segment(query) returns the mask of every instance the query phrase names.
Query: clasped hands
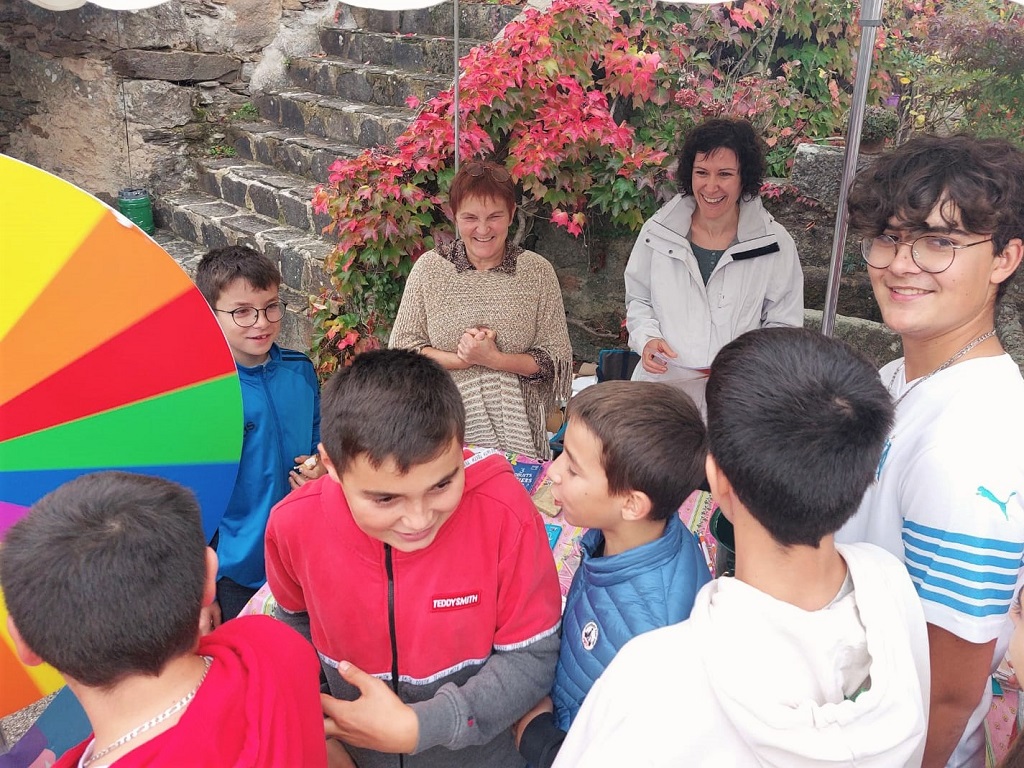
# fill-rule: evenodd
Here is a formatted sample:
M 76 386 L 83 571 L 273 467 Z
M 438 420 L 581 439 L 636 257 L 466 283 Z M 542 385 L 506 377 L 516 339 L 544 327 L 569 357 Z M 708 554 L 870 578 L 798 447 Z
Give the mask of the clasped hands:
M 473 327 L 466 329 L 457 345 L 456 355 L 468 367 L 475 365 L 491 368 L 495 368 L 496 359 L 501 353 L 496 346 L 496 332 L 492 329 L 485 327 Z

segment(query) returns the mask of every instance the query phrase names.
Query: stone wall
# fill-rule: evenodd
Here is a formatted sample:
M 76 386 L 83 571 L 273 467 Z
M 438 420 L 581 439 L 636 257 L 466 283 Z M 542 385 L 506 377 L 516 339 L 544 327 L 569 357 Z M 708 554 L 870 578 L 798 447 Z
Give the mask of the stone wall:
M 217 125 L 248 101 L 249 78 L 259 73 L 265 51 L 272 51 L 280 62 L 290 49 L 314 46 L 316 21 L 330 10 L 331 0 L 179 0 L 134 13 L 109 11 L 90 4 L 72 11 L 50 12 L 22 0 L 0 3 L 0 150 L 54 173 L 110 202 L 122 187 L 141 186 L 158 193 L 180 186 L 189 179 L 188 151 L 217 152 L 222 138 Z

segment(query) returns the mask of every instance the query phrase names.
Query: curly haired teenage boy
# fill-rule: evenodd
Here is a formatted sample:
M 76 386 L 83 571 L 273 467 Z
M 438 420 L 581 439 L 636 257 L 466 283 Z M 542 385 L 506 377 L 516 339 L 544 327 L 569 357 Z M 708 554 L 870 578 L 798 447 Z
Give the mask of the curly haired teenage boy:
M 302 353 L 276 346 L 286 305 L 279 297 L 281 273 L 271 259 L 244 245 L 209 250 L 197 267 L 196 284 L 217 316 L 235 361 L 241 387 L 244 422 L 242 452 L 234 488 L 214 541 L 220 564 L 217 585 L 217 601 L 224 619 L 234 618 L 266 580 L 264 561 L 264 534 L 271 507 L 294 488 L 325 473 L 319 464 L 308 465 L 319 441 L 319 386 L 311 361 Z
M 553 496 L 568 524 L 591 528 L 581 541 L 582 558 L 567 596 L 559 658 L 552 693 L 516 726 L 522 737 L 518 746 L 533 768 L 550 766 L 588 691 L 623 645 L 638 634 L 684 620 L 689 614 L 698 590 L 710 580 L 710 573 L 696 540 L 676 515 L 679 507 L 705 480 L 706 434 L 700 413 L 688 395 L 665 383 L 612 381 L 588 388 L 570 400 L 563 452 L 549 469 Z
M 463 452 L 464 410 L 458 387 L 441 366 L 423 355 L 401 349 L 364 353 L 330 379 L 323 392 L 321 457 L 329 476 L 300 488 L 272 510 L 266 541 L 268 581 L 278 604 L 278 616 L 310 638 L 321 657 L 333 697 L 325 697 L 329 733 L 344 742 L 361 768 L 384 766 L 505 768 L 525 765 L 513 743 L 510 726 L 550 689 L 557 657 L 560 596 L 550 546 L 539 514 L 503 456 L 468 456 Z
M 19 656 L 28 665 L 48 662 L 63 675 L 88 716 L 95 734 L 59 759 L 58 768 L 181 766 L 217 768 L 276 768 L 283 765 L 326 766 L 326 752 L 320 707 L 317 660 L 305 641 L 291 629 L 268 617 L 245 617 L 206 633 L 200 626 L 202 608 L 214 601 L 216 556 L 205 544 L 198 504 L 190 491 L 165 479 L 118 472 L 106 472 L 78 477 L 44 497 L 7 532 L 0 554 L 0 576 L 7 604 L 9 629 Z
M 927 639 L 920 605 L 904 567 L 888 553 L 867 543 L 836 547 L 832 535 L 852 515 L 871 480 L 892 421 L 892 403 L 869 363 L 840 342 L 802 329 L 776 328 L 750 331 L 724 347 L 714 360 L 707 388 L 709 453 L 707 471 L 712 493 L 735 528 L 736 577 L 721 577 L 699 591 L 688 621 L 637 636 L 620 651 L 588 696 L 563 745 L 556 766 L 734 766 L 888 768 L 920 765 L 926 726 L 928 694 Z
M 1004 655 L 1012 628 L 1008 613 L 1015 591 L 1024 581 L 1024 449 L 1024 377 L 995 334 L 996 305 L 1020 265 L 1024 251 L 1024 153 L 1006 141 L 960 137 L 919 136 L 879 159 L 856 179 L 849 202 L 851 228 L 863 236 L 862 252 L 884 322 L 901 336 L 904 357 L 882 368 L 881 379 L 897 402 L 896 422 L 877 469 L 877 481 L 869 490 L 854 520 L 840 533 L 840 540 L 873 542 L 905 561 L 927 618 L 933 691 L 924 765 L 979 768 L 985 764 L 984 719 L 991 701 L 989 678 Z

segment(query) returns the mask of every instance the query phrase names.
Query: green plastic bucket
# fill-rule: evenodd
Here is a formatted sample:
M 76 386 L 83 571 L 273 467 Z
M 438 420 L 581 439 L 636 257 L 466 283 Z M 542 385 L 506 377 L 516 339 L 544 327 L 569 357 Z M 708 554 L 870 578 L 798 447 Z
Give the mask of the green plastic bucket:
M 155 231 L 152 210 L 151 200 L 147 192 L 141 188 L 126 188 L 119 191 L 118 198 L 119 211 L 134 223 L 147 234 L 152 235 Z

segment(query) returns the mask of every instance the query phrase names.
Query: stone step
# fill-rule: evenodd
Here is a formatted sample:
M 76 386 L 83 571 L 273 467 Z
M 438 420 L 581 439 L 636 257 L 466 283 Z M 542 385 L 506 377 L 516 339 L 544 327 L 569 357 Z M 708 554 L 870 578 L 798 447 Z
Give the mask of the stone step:
M 207 250 L 204 246 L 184 240 L 176 235 L 169 229 L 157 228 L 152 237 L 175 261 L 188 274 L 189 278 L 194 280 L 197 267 L 199 262 Z
M 411 33 L 436 36 L 452 36 L 454 29 L 454 3 L 448 2 L 430 8 L 401 11 L 386 11 L 339 5 L 338 21 L 341 26 L 379 32 L 387 32 L 405 34 Z M 484 40 L 492 39 L 526 7 L 521 5 L 499 5 L 488 3 L 459 3 L 459 36 Z
M 451 38 L 414 34 L 396 35 L 392 34 L 334 27 L 325 27 L 320 30 L 319 36 L 322 48 L 326 54 L 361 63 L 371 63 L 378 66 L 396 67 L 412 71 L 429 72 L 454 78 L 454 44 Z M 476 39 L 461 39 L 459 46 L 460 57 L 484 42 Z
M 319 236 L 330 222 L 329 216 L 312 211 L 311 199 L 316 185 L 306 178 L 292 174 L 248 160 L 236 158 L 202 158 L 196 160 L 197 188 L 212 196 L 286 226 Z
M 329 167 L 338 157 L 355 157 L 363 148 L 300 133 L 291 132 L 270 123 L 235 123 L 226 125 L 224 131 L 239 158 L 252 160 L 288 173 L 303 177 L 315 183 L 325 183 L 328 179 Z
M 282 296 L 293 310 L 305 311 L 310 294 L 318 294 L 329 284 L 324 269 L 324 259 L 333 251 L 333 243 L 301 230 L 287 226 L 202 192 L 183 190 L 158 196 L 154 201 L 154 217 L 158 228 L 168 230 L 180 239 L 200 245 L 206 249 L 238 244 L 254 247 L 279 265 L 283 277 Z
M 451 74 L 439 75 L 411 72 L 407 70 L 359 63 L 345 59 L 329 57 L 325 58 L 304 58 L 292 60 L 288 69 L 289 82 L 297 88 L 304 88 L 320 94 L 391 107 L 405 107 L 407 99 L 411 96 L 416 98 L 422 103 L 432 98 L 439 92 L 451 87 L 453 80 Z
M 393 142 L 409 125 L 416 113 L 410 109 L 365 104 L 334 97 L 326 97 L 305 91 L 286 91 L 288 92 L 254 94 L 253 99 L 262 117 L 285 129 L 368 148 Z

